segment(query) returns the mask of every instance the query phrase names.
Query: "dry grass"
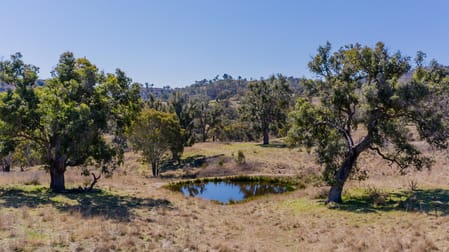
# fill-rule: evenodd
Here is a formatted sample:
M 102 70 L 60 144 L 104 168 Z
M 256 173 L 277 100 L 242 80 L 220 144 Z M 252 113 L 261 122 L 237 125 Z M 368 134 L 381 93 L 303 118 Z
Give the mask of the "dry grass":
M 320 198 L 326 195 L 326 188 L 310 185 L 305 189 L 281 195 L 268 195 L 242 204 L 221 205 L 195 198 L 186 198 L 182 194 L 169 191 L 162 186 L 168 182 L 184 177 L 201 177 L 213 175 L 261 174 L 292 176 L 317 173 L 320 169 L 313 161 L 313 156 L 295 149 L 291 150 L 278 145 L 263 147 L 253 143 L 222 144 L 205 142 L 186 149 L 185 157 L 200 155 L 208 157 L 225 154 L 214 158 L 207 158 L 205 163 L 197 167 L 191 166 L 163 171 L 164 179 L 157 179 L 149 176 L 149 172 L 134 153 L 127 153 L 124 167 L 118 169 L 112 178 L 100 180 L 99 190 L 89 194 L 75 194 L 55 195 L 47 191 L 48 174 L 36 168 L 29 171 L 0 175 L 0 251 L 232 251 L 424 251 L 449 249 L 449 191 L 446 153 L 431 153 L 437 159 L 432 172 L 412 172 L 406 176 L 401 176 L 384 162 L 368 154 L 361 157 L 359 167 L 372 171 L 367 181 L 349 183 L 345 192 L 346 203 L 329 209 Z M 67 172 L 67 182 L 70 187 L 76 187 L 85 183 L 87 178 L 80 176 L 78 169 Z M 246 158 L 246 164 L 238 166 L 232 157 L 242 150 Z M 409 180 L 417 181 L 417 190 L 412 193 L 409 189 Z M 405 208 L 406 203 L 412 207 Z

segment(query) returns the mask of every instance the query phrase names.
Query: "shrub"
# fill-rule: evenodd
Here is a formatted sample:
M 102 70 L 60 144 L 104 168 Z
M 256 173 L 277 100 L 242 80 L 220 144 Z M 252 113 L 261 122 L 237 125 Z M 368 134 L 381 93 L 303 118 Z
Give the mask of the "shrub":
M 383 192 L 377 188 L 373 187 L 369 187 L 366 191 L 367 192 L 369 201 L 376 206 L 382 206 L 386 205 L 386 200 L 387 196 L 386 193 Z
M 218 162 L 218 164 L 220 167 L 223 166 L 225 161 L 223 157 L 221 157 Z
M 243 152 L 244 151 L 238 150 L 237 157 L 235 159 L 236 163 L 240 165 L 245 164 L 246 162 L 246 158 Z

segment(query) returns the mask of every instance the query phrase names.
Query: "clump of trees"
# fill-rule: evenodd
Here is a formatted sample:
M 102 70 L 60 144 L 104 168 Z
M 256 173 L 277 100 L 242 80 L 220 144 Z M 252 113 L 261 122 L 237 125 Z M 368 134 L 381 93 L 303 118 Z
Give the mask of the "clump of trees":
M 179 88 L 172 90 L 172 95 L 167 99 L 151 93 L 152 87 L 143 88 L 143 94 L 149 107 L 159 111 L 175 113 L 184 132 L 184 146 L 190 146 L 197 142 L 216 141 L 253 141 L 264 135 L 268 142 L 269 134 L 284 135 L 288 126 L 286 122 L 287 112 L 293 105 L 290 98 L 303 93 L 302 79 L 280 76 L 273 76 L 266 80 L 262 79 L 258 81 L 245 79 L 240 76 L 235 79 L 228 74 L 223 74 L 222 80 L 219 75 L 210 80 L 204 79 L 184 88 Z M 259 112 L 258 108 L 263 106 L 264 110 Z M 262 118 L 255 121 L 254 117 Z M 253 111 L 257 111 L 255 116 Z
M 158 176 L 163 165 L 180 159 L 184 146 L 207 141 L 252 141 L 263 135 L 263 144 L 269 144 L 269 135 L 282 135 L 289 129 L 288 140 L 292 146 L 305 146 L 316 153 L 317 161 L 324 166 L 323 176 L 331 187 L 327 201 L 340 202 L 345 181 L 357 170 L 357 160 L 363 152 L 372 152 L 396 165 L 402 170 L 412 167 L 419 169 L 430 167 L 431 159 L 420 152 L 409 139 L 410 129 L 416 130 L 422 140 L 437 148 L 447 148 L 449 114 L 448 104 L 449 71 L 434 61 L 424 66 L 425 53 L 418 52 L 414 66 L 411 59 L 397 52 L 391 54 L 380 41 L 373 48 L 353 43 L 333 52 L 330 43 L 320 47 L 317 54 L 309 64 L 309 69 L 319 77 L 314 80 L 289 78 L 279 75 L 257 81 L 248 81 L 240 77 L 234 79 L 229 75 L 199 82 L 185 89 L 179 89 L 168 99 L 171 89 L 167 86 L 162 100 L 151 94 L 149 86 L 144 90 L 145 102 L 141 100 L 142 86 L 134 82 L 121 70 L 106 74 L 102 72 L 86 58 L 75 58 L 72 52 L 62 53 L 50 79 L 38 83 L 38 67 L 24 63 L 19 52 L 8 60 L 0 61 L 0 82 L 12 87 L 0 93 L 0 168 L 7 172 L 12 165 L 25 166 L 38 163 L 45 165 L 51 176 L 50 188 L 55 192 L 65 191 L 64 173 L 68 167 L 81 166 L 85 175 L 92 174 L 91 168 L 97 168 L 108 175 L 121 162 L 129 139 L 135 151 L 141 151 L 145 161 L 151 164 L 153 176 Z M 299 97 L 294 108 L 291 101 L 294 96 Z M 413 68 L 413 77 L 403 78 Z M 93 173 L 93 185 L 100 177 Z M 354 137 L 355 133 L 364 135 L 359 139 Z M 286 114 L 291 110 L 289 122 Z
M 319 76 L 319 79 L 306 82 L 306 96 L 298 99 L 294 110 L 291 114 L 292 127 L 289 133 L 290 144 L 314 148 L 318 162 L 324 166 L 324 177 L 331 187 L 328 197 L 328 202 L 340 202 L 343 187 L 349 176 L 354 172 L 358 158 L 364 152 L 372 152 L 389 161 L 401 169 L 412 167 L 422 169 L 431 165 L 431 159 L 421 153 L 408 137 L 411 127 L 416 129 L 421 139 L 438 148 L 446 148 L 448 136 L 448 120 L 447 106 L 441 102 L 447 99 L 447 89 L 449 82 L 449 72 L 434 61 L 428 66 L 423 65 L 424 53 L 418 53 L 416 59 L 416 68 L 412 80 L 399 81 L 401 77 L 412 68 L 411 59 L 398 52 L 394 53 L 389 52 L 383 43 L 379 42 L 372 48 L 358 44 L 345 46 L 336 51 L 332 51 L 330 43 L 318 48 L 318 53 L 309 64 L 310 70 Z M 360 139 L 354 137 L 354 131 L 364 132 Z
M 227 99 L 221 99 L 209 100 L 207 96 L 202 95 L 190 97 L 186 94 L 178 91 L 171 98 L 168 103 L 170 108 L 163 110 L 157 109 L 163 111 L 169 111 L 175 113 L 180 123 L 181 127 L 184 131 L 184 146 L 190 146 L 197 142 L 205 142 L 209 139 L 213 141 L 221 140 L 222 141 L 236 140 L 237 139 L 228 126 L 238 121 L 239 116 L 236 108 L 232 106 L 231 102 Z

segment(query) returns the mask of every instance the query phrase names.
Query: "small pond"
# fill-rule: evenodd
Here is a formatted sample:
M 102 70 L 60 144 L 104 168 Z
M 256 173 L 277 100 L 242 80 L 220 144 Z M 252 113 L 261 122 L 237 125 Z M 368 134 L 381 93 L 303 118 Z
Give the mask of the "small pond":
M 275 194 L 284 193 L 296 189 L 290 184 L 285 182 L 283 183 L 278 180 L 271 180 L 251 179 L 247 181 L 241 181 L 241 179 L 234 181 L 232 179 L 220 180 L 215 179 L 213 180 L 200 180 L 185 182 L 181 182 L 170 187 L 174 190 L 182 192 L 184 195 L 202 198 L 208 200 L 213 200 L 225 204 L 239 202 L 249 198 L 266 194 Z

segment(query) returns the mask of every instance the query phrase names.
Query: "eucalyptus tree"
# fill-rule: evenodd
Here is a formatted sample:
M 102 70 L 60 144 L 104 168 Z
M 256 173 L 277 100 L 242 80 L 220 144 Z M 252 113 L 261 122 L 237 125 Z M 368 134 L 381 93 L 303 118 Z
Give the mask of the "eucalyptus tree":
M 206 142 L 208 137 L 208 132 L 210 128 L 210 124 L 212 119 L 211 116 L 211 112 L 212 108 L 209 100 L 207 96 L 197 96 L 191 100 L 194 110 L 193 112 L 194 116 L 194 130 L 197 136 L 196 138 L 202 142 Z
M 98 71 L 97 67 L 85 58 L 75 58 L 72 52 L 66 52 L 61 55 L 58 63 L 52 73 L 52 78 L 46 81 L 44 86 L 40 87 L 35 86 L 38 71 L 36 67 L 22 63 L 20 54 L 13 55 L 10 60 L 1 63 L 1 80 L 13 85 L 15 89 L 0 96 L 0 121 L 4 121 L 1 134 L 17 141 L 27 140 L 34 143 L 38 148 L 41 160 L 48 170 L 51 178 L 50 187 L 53 192 L 61 192 L 65 190 L 65 183 L 64 174 L 67 167 L 76 166 L 86 167 L 90 165 L 94 165 L 100 168 L 102 172 L 109 173 L 121 160 L 120 149 L 124 145 L 109 143 L 105 138 L 106 133 L 112 134 L 120 138 L 130 123 L 138 109 L 139 96 L 124 73 L 118 70 L 114 76 L 110 74 L 106 76 Z M 93 174 L 95 182 L 97 177 Z
M 403 56 L 400 52 L 390 53 L 381 42 L 380 42 L 373 48 L 356 44 L 343 47 L 333 53 L 330 43 L 318 48 L 318 52 L 309 64 L 310 70 L 317 75 L 320 79 L 306 82 L 307 96 L 297 100 L 295 111 L 291 113 L 292 127 L 289 133 L 290 144 L 314 147 L 318 162 L 324 165 L 324 177 L 331 186 L 328 198 L 328 202 L 342 202 L 341 196 L 344 184 L 351 174 L 361 153 L 370 151 L 391 162 L 402 170 L 411 167 L 422 169 L 431 165 L 431 159 L 421 153 L 408 137 L 411 127 L 415 127 L 421 139 L 438 148 L 447 148 L 447 115 L 444 106 L 439 106 L 440 97 L 447 97 L 446 87 L 448 83 L 447 74 L 438 64 L 434 63 L 429 67 L 423 67 L 423 54 L 418 52 L 416 72 L 411 80 L 399 81 L 402 76 L 411 70 L 411 58 Z M 357 139 L 353 133 L 357 131 L 364 135 Z
M 125 72 L 117 68 L 114 74 L 109 73 L 104 76 L 100 75 L 99 85 L 97 85 L 98 92 L 106 99 L 108 126 L 107 133 L 113 136 L 113 140 L 112 142 L 120 161 L 123 157 L 124 151 L 127 147 L 127 139 L 126 132 L 128 131 L 131 124 L 136 118 L 143 107 L 143 103 L 140 94 L 140 84 L 132 82 L 132 79 L 126 76 Z
M 169 102 L 171 107 L 171 110 L 175 113 L 177 117 L 181 127 L 184 131 L 183 140 L 185 146 L 189 146 L 194 144 L 195 140 L 194 136 L 194 132 L 195 128 L 194 119 L 196 107 L 194 103 L 189 99 L 188 95 L 182 93 L 178 91 L 174 93 Z
M 258 133 L 263 133 L 263 144 L 269 144 L 269 137 L 270 129 L 277 129 L 285 125 L 291 94 L 288 82 L 284 76 L 278 75 L 277 77 L 273 76 L 267 80 L 264 80 L 252 82 L 248 85 L 248 89 L 242 102 L 242 105 L 239 110 L 242 119 L 251 123 L 253 129 Z

